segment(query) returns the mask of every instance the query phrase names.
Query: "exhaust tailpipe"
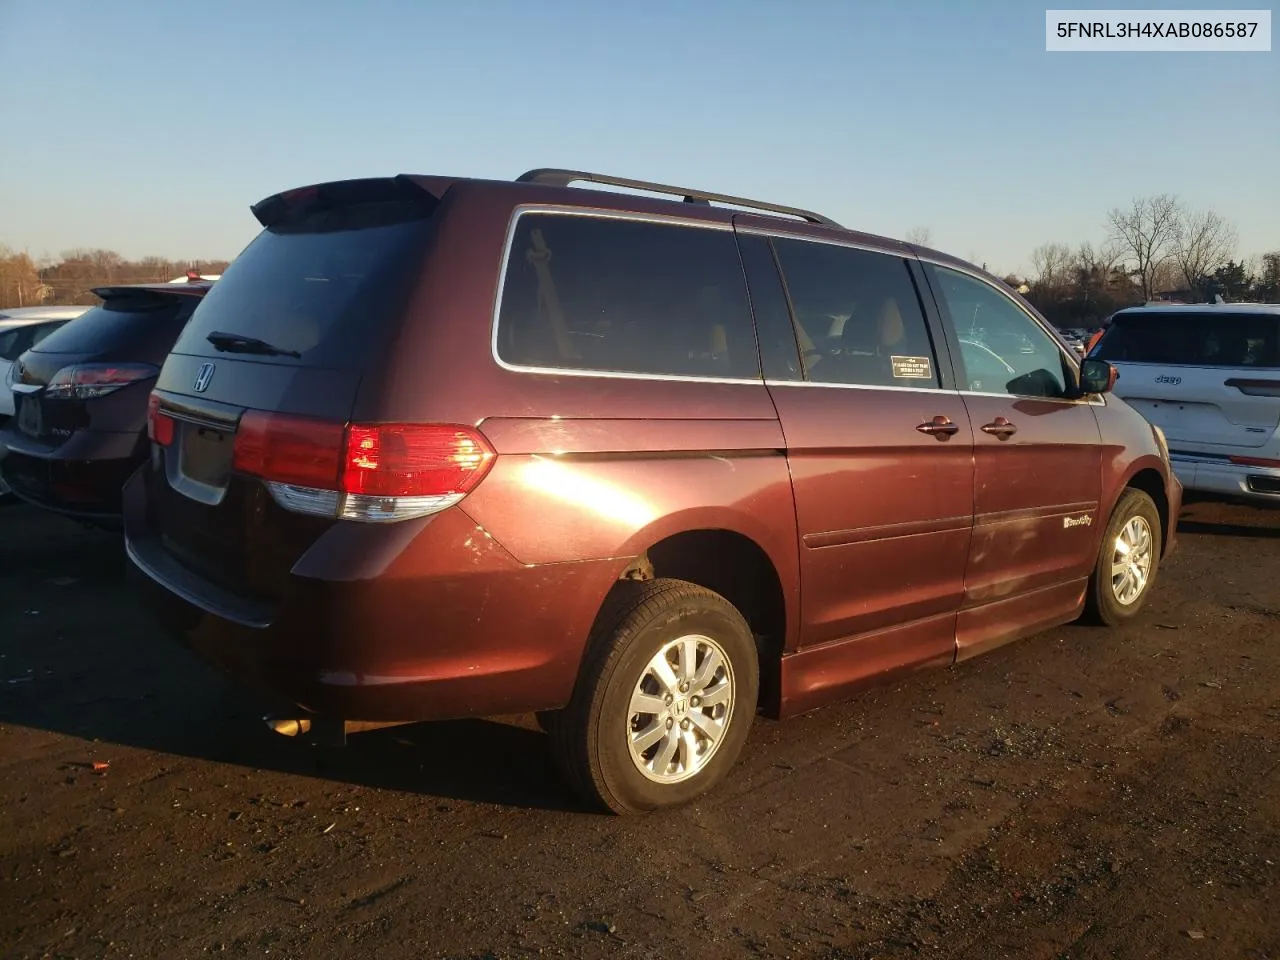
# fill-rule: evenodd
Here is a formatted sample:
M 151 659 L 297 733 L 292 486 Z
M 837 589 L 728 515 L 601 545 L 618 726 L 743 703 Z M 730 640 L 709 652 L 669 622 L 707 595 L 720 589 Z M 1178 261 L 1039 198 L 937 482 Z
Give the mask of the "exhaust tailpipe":
M 311 734 L 322 740 L 334 742 L 339 745 L 345 742 L 345 737 L 349 734 L 403 725 L 412 721 L 365 721 L 339 720 L 326 716 L 310 717 L 306 716 L 282 718 L 267 715 L 264 720 L 269 729 L 276 733 L 291 737 L 300 737 Z
M 311 729 L 311 719 L 307 717 L 295 718 L 277 718 L 268 716 L 263 719 L 273 732 L 286 736 L 295 737 L 307 734 Z

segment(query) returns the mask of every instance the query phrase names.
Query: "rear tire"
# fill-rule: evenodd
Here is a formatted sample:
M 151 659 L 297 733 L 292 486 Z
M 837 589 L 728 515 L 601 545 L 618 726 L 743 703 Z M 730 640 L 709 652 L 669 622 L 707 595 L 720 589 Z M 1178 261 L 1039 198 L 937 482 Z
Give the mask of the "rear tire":
M 737 762 L 755 717 L 759 687 L 759 664 L 753 635 L 739 611 L 721 596 L 702 587 L 679 580 L 659 579 L 645 582 L 621 581 L 614 587 L 598 615 L 572 699 L 564 709 L 547 718 L 554 759 L 573 789 L 587 801 L 619 815 L 682 805 L 712 790 Z
M 1084 619 L 1097 625 L 1116 626 L 1136 616 L 1145 604 L 1157 577 L 1162 547 L 1162 533 L 1159 512 L 1152 498 L 1142 491 L 1128 487 L 1119 499 L 1103 537 L 1097 560 L 1087 588 Z

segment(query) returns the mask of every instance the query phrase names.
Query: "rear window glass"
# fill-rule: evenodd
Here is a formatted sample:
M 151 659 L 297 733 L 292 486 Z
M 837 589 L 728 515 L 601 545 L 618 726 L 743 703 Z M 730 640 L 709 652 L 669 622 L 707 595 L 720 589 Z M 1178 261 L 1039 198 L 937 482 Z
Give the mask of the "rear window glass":
M 1091 355 L 1107 361 L 1170 365 L 1280 368 L 1280 317 L 1274 316 L 1213 311 L 1200 313 L 1156 312 L 1116 316 Z
M 26 348 L 22 345 L 29 340 L 29 334 L 19 327 L 0 331 L 0 359 L 11 361 L 15 360 Z
M 68 321 L 64 320 L 57 320 L 47 323 L 37 324 L 32 332 L 32 344 L 37 345 L 44 341 L 48 336 L 61 327 L 65 325 Z
M 759 364 L 747 291 L 734 237 L 730 231 L 618 218 L 528 213 L 519 219 L 505 274 L 497 335 L 499 358 L 513 365 L 692 377 L 758 378 Z
M 79 317 L 58 327 L 38 342 L 34 349 L 43 353 L 89 354 L 111 349 L 139 332 L 143 325 L 184 322 L 190 315 L 199 299 L 191 296 L 137 297 L 128 296 L 110 299 L 100 306 L 90 309 Z
M 203 356 L 227 356 L 206 340 L 210 333 L 229 333 L 261 340 L 282 351 L 299 353 L 299 357 L 244 354 L 243 359 L 347 369 L 362 367 L 374 342 L 403 305 L 414 282 L 431 225 L 425 206 L 401 201 L 348 205 L 323 210 L 289 225 L 264 229 L 214 284 L 176 344 L 173 352 Z

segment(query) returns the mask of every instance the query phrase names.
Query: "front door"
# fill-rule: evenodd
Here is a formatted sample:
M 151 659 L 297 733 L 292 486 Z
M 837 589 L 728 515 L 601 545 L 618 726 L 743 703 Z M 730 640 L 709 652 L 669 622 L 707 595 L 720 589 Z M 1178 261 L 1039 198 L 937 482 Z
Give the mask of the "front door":
M 926 269 L 958 357 L 956 374 L 974 435 L 974 524 L 957 635 L 959 659 L 1072 618 L 1082 600 L 1085 584 L 1095 562 L 1101 528 L 1110 519 L 1100 510 L 1102 459 L 1100 432 L 1090 399 L 1070 399 L 1077 376 L 1075 365 L 1061 346 L 1019 302 L 978 276 L 931 264 Z

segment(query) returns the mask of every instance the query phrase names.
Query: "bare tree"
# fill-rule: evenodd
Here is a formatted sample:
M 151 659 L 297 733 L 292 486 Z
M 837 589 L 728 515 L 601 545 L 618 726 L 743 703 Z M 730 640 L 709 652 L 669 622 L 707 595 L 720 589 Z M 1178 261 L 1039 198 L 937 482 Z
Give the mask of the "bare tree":
M 1139 281 L 1144 299 L 1150 300 L 1156 292 L 1156 273 L 1171 256 L 1175 246 L 1182 209 L 1176 197 L 1167 193 L 1151 197 L 1134 199 L 1129 209 L 1113 208 L 1108 214 L 1112 242 L 1119 247 L 1125 260 L 1132 264 L 1133 273 Z
M 908 231 L 905 237 L 906 242 L 915 245 L 922 246 L 926 246 L 930 243 L 931 237 L 931 230 L 926 226 L 917 226 Z
M 1184 283 L 1182 271 L 1175 257 L 1166 258 L 1154 267 L 1152 278 L 1152 289 L 1154 293 L 1183 291 Z
M 1280 302 L 1280 250 L 1262 254 L 1260 258 L 1260 266 L 1257 285 L 1260 298 L 1265 302 Z
M 0 306 L 28 306 L 40 303 L 44 298 L 45 292 L 40 282 L 38 272 L 32 259 L 25 253 L 18 253 L 0 245 Z
M 1073 257 L 1072 252 L 1066 244 L 1058 243 L 1046 243 L 1034 249 L 1031 255 L 1031 261 L 1035 276 L 1035 284 L 1037 288 L 1047 291 L 1062 289 L 1071 282 L 1072 265 Z
M 1110 242 L 1095 250 L 1093 244 L 1087 241 L 1080 245 L 1075 253 L 1075 265 L 1077 269 L 1105 276 L 1109 275 L 1116 267 L 1120 266 L 1123 260 L 1123 252 L 1117 244 Z
M 1197 290 L 1206 278 L 1231 258 L 1234 253 L 1238 238 L 1235 227 L 1214 211 L 1199 212 L 1184 211 L 1178 220 L 1174 241 L 1174 256 L 1190 290 Z
M 1089 241 L 1080 245 L 1074 255 L 1074 296 L 1088 310 L 1100 309 L 1097 304 L 1126 301 L 1136 295 L 1131 275 L 1124 268 L 1122 251 L 1115 243 L 1108 243 L 1097 249 Z
M 27 306 L 39 303 L 62 304 L 89 304 L 98 300 L 91 290 L 104 285 L 162 282 L 185 275 L 191 269 L 205 276 L 222 274 L 228 266 L 228 261 L 173 259 L 153 256 L 130 261 L 115 251 L 100 249 L 76 249 L 65 252 L 61 258 L 45 256 L 38 262 L 25 253 L 17 253 L 0 243 L 0 307 Z

